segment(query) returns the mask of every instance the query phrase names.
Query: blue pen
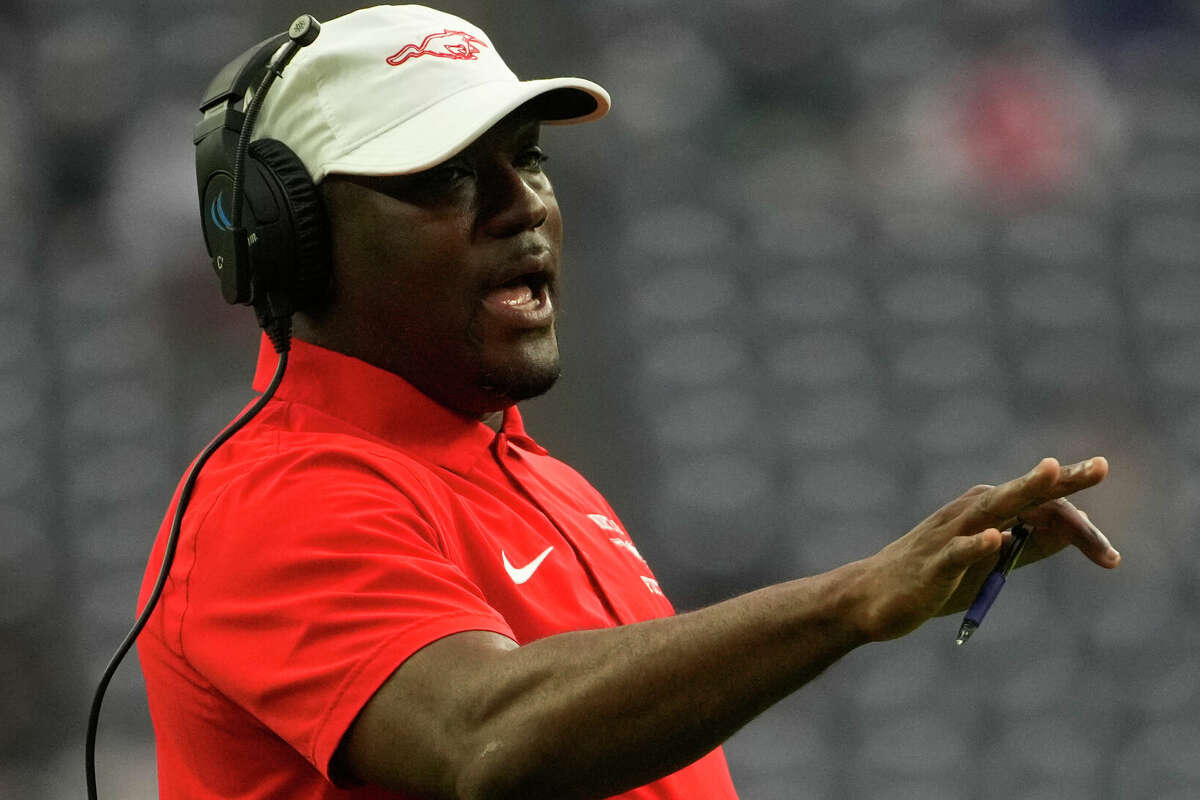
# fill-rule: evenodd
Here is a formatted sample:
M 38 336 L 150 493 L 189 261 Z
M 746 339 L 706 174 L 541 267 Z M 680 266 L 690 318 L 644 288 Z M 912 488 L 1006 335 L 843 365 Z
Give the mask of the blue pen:
M 1020 555 L 1032 534 L 1032 528 L 1024 523 L 1020 523 L 1012 529 L 1012 538 L 1006 551 L 985 581 L 965 615 L 958 633 L 956 644 L 960 646 L 965 643 L 979 626 L 1005 583 L 1006 578 L 1015 566 Z

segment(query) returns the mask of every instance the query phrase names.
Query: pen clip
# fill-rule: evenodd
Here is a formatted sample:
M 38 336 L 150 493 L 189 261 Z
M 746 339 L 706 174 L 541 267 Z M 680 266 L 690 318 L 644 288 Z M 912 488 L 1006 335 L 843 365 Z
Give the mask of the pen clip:
M 1033 529 L 1028 523 L 1020 522 L 1011 530 L 1012 536 L 1008 550 L 1003 557 L 1004 565 L 1002 572 L 1005 577 L 1014 569 L 1021 554 L 1032 535 Z

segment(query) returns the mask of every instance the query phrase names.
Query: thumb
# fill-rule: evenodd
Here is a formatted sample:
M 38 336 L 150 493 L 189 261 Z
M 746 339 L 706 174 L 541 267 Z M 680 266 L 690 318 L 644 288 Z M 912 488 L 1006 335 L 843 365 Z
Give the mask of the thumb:
M 957 578 L 968 569 L 979 562 L 997 554 L 1003 545 L 1003 536 L 999 530 L 993 527 L 972 535 L 962 535 L 954 537 L 945 547 L 941 567 L 946 578 Z

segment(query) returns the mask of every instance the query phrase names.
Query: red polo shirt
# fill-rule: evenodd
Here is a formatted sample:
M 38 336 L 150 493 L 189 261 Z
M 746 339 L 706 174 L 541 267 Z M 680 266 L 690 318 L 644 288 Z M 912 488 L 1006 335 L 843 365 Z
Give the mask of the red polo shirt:
M 572 469 L 551 457 L 525 433 L 517 407 L 507 409 L 500 433 L 434 403 L 399 377 L 352 358 L 295 340 L 285 377 L 272 402 L 213 456 L 199 477 L 183 525 L 171 577 L 138 646 L 155 729 L 161 798 L 348 799 L 398 797 L 370 787 L 337 788 L 329 780 L 329 762 L 355 715 L 392 672 L 422 646 L 467 629 L 496 631 L 522 644 L 561 632 L 614 626 L 673 614 L 652 573 L 603 497 Z M 720 749 L 681 771 L 621 796 L 627 798 L 736 798 Z M 157 574 L 174 507 L 167 514 L 149 561 L 139 605 L 143 605 Z M 269 381 L 277 357 L 264 342 L 254 385 L 261 392 Z

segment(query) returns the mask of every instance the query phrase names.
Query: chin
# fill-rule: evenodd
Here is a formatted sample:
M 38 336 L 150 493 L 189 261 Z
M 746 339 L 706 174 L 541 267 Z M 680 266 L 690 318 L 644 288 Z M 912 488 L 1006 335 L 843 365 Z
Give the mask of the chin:
M 555 383 L 561 375 L 561 368 L 557 358 L 550 362 L 535 364 L 507 365 L 489 369 L 483 374 L 481 384 L 485 391 L 506 406 L 539 396 L 547 392 Z
M 485 359 L 481 376 L 480 386 L 500 403 L 505 406 L 542 395 L 552 387 L 561 375 L 561 367 L 556 337 L 550 336 L 533 342 L 527 342 L 525 347 L 504 354 L 503 358 Z

